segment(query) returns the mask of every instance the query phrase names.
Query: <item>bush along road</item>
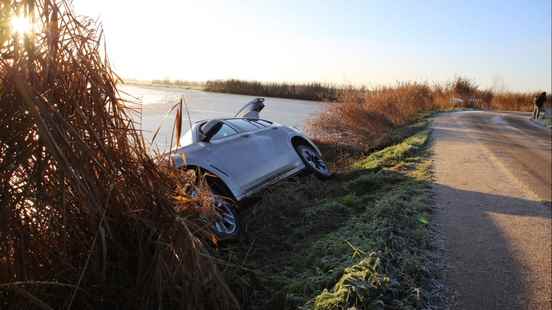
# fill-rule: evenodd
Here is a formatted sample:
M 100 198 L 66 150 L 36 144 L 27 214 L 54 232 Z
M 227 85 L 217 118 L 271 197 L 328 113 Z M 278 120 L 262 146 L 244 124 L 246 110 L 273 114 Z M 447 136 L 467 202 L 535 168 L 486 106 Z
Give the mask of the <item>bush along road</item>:
M 243 233 L 240 240 L 223 245 L 219 252 L 226 278 L 245 309 L 345 309 L 352 307 L 359 309 L 414 309 L 429 306 L 432 293 L 428 285 L 435 276 L 433 272 L 431 232 L 430 224 L 431 212 L 430 162 L 427 155 L 427 146 L 430 133 L 425 126 L 403 141 L 357 160 L 329 181 L 321 182 L 309 176 L 296 178 L 278 185 L 262 196 L 255 206 L 242 212 Z

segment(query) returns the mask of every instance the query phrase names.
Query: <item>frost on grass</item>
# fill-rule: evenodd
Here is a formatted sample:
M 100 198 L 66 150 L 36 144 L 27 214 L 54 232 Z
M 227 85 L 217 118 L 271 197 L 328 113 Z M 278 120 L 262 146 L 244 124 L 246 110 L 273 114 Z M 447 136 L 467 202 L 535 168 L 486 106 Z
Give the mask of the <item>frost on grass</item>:
M 249 227 L 249 235 L 256 240 L 253 248 L 246 243 L 242 250 L 247 256 L 246 268 L 258 271 L 254 274 L 244 275 L 243 270 L 236 270 L 237 279 L 253 284 L 245 288 L 243 296 L 251 309 L 376 309 L 380 308 L 415 309 L 423 306 L 426 293 L 423 286 L 430 273 L 426 268 L 427 254 L 430 245 L 428 241 L 428 224 L 431 219 L 429 187 L 429 161 L 424 158 L 425 146 L 429 136 L 429 131 L 421 131 L 402 142 L 366 157 L 355 164 L 352 170 L 342 173 L 329 182 L 310 184 L 308 180 L 281 186 L 265 197 L 265 202 L 255 209 L 258 213 Z M 236 255 L 236 263 L 243 264 L 243 256 Z M 312 197 L 306 195 L 317 189 L 316 195 Z M 293 199 L 285 199 L 292 192 Z
M 334 309 L 347 308 L 351 305 L 362 305 L 366 307 L 373 308 L 381 307 L 385 304 L 381 299 L 387 289 L 391 284 L 390 278 L 380 273 L 379 270 L 380 261 L 376 255 L 372 254 L 350 267 L 345 269 L 344 274 L 334 287 L 332 291 L 325 290 L 315 298 L 314 308 L 320 310 L 329 310 Z
M 416 153 L 419 149 L 423 147 L 427 141 L 428 137 L 428 131 L 423 131 L 406 139 L 401 143 L 374 153 L 369 156 L 365 159 L 361 160 L 353 165 L 354 168 L 372 171 L 376 171 L 386 167 L 391 167 L 398 164 L 402 161 L 408 161 L 408 157 Z

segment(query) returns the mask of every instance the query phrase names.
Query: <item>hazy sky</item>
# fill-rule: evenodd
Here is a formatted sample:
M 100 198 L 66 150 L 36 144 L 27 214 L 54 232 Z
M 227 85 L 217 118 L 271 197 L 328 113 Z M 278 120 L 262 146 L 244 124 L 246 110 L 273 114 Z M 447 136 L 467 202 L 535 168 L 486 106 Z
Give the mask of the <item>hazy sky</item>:
M 261 80 L 298 81 L 328 81 L 343 83 L 378 85 L 410 80 L 434 82 L 447 81 L 458 75 L 474 79 L 483 86 L 519 90 L 551 90 L 551 30 L 551 0 L 497 1 L 479 0 L 370 1 L 276 0 L 252 1 L 172 0 L 143 1 L 137 0 L 73 0 L 77 12 L 99 18 L 103 22 L 111 61 L 117 72 L 124 77 L 142 79 L 158 79 L 163 78 L 197 80 L 235 78 Z

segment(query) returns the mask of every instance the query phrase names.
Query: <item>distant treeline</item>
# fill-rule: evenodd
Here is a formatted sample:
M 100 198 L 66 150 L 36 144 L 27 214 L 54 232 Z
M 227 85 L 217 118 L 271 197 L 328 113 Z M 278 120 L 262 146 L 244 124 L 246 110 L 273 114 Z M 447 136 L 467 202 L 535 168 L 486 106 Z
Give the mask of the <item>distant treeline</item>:
M 180 80 L 174 80 L 164 79 L 162 80 L 152 80 L 151 83 L 153 85 L 157 85 L 176 86 L 180 87 L 189 86 L 198 87 L 202 87 L 205 83 L 196 81 Z
M 124 82 L 126 84 L 138 85 L 143 86 L 160 86 L 169 87 L 186 88 L 203 89 L 204 83 L 199 81 L 177 80 L 163 79 L 145 80 L 129 79 L 125 79 Z
M 217 92 L 268 97 L 274 97 L 295 99 L 321 101 L 336 101 L 340 89 L 334 85 L 316 82 L 300 84 L 296 84 L 281 82 L 269 82 L 247 81 L 234 79 L 228 80 L 211 80 L 206 82 L 204 90 L 213 92 Z

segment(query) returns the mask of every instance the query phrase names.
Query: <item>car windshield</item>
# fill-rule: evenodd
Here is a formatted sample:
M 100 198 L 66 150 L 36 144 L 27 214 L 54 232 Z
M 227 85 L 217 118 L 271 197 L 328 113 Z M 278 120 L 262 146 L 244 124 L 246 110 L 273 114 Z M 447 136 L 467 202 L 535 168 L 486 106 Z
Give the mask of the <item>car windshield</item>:
M 213 141 L 221 139 L 237 134 L 238 132 L 234 129 L 226 124 L 222 124 L 221 128 L 219 130 L 211 139 Z

